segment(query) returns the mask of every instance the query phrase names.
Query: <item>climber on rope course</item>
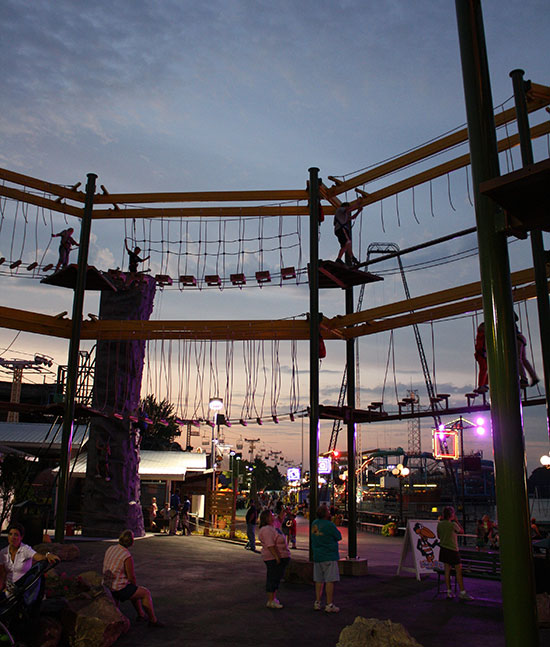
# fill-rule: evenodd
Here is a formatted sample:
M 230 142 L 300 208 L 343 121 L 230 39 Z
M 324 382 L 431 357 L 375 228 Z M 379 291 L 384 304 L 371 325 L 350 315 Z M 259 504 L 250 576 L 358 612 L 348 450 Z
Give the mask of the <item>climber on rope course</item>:
M 125 240 L 125 245 L 129 258 L 129 273 L 137 273 L 138 264 L 147 261 L 150 257 L 140 258 L 139 253 L 141 252 L 141 248 L 137 245 L 132 252 L 128 245 L 127 240 Z
M 59 258 L 55 270 L 56 273 L 60 268 L 63 269 L 68 266 L 70 252 L 73 246 L 80 246 L 72 237 L 74 230 L 73 228 L 68 228 L 56 234 L 52 234 L 52 238 L 60 237 L 59 254 Z
M 342 258 L 345 253 L 346 260 L 346 264 L 351 266 L 360 264 L 358 260 L 352 253 L 351 228 L 351 222 L 362 212 L 362 207 L 358 207 L 354 214 L 353 209 L 349 202 L 343 202 L 336 210 L 334 216 L 334 232 L 340 244 L 340 249 L 336 261 L 338 263 L 344 264 Z

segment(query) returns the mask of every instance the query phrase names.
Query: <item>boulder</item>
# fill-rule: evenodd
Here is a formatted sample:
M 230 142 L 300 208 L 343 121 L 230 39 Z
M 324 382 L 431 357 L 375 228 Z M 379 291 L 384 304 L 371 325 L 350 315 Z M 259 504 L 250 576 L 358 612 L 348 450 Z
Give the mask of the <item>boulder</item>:
M 99 592 L 95 587 L 88 593 L 84 593 L 77 597 L 67 601 L 67 605 L 62 614 L 62 621 L 65 633 L 68 637 L 71 647 L 109 647 L 115 643 L 118 638 L 129 630 L 130 620 L 116 607 L 110 594 L 103 586 Z
M 346 627 L 341 631 L 337 647 L 422 647 L 415 639 L 411 637 L 403 625 L 387 620 L 381 620 L 374 618 L 367 619 L 359 616 L 355 620 L 353 624 Z
M 62 625 L 60 621 L 50 616 L 42 615 L 40 618 L 40 622 L 37 645 L 40 647 L 57 647 L 61 641 L 62 633 Z
M 80 549 L 74 544 L 64 544 L 52 542 L 47 543 L 42 543 L 34 546 L 35 551 L 42 554 L 49 552 L 53 553 L 59 556 L 62 561 L 74 561 L 80 557 Z

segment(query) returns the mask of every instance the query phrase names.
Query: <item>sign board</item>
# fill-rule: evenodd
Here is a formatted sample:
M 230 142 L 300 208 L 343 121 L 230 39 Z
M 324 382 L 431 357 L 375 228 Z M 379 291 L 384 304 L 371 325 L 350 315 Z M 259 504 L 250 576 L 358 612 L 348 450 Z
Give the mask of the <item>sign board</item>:
M 287 481 L 290 482 L 300 481 L 301 474 L 300 472 L 300 468 L 288 468 L 287 471 Z
M 433 572 L 437 569 L 444 569 L 443 563 L 439 561 L 439 541 L 437 537 L 437 520 L 415 519 L 409 519 L 407 523 L 406 531 L 399 565 L 397 571 L 397 576 L 403 572 L 414 572 L 419 581 L 422 574 L 428 574 Z
M 207 492 L 208 514 L 213 515 L 232 515 L 234 495 L 232 491 L 226 492 Z
M 332 464 L 331 457 L 327 456 L 328 457 L 318 457 L 318 474 L 331 474 L 332 470 Z

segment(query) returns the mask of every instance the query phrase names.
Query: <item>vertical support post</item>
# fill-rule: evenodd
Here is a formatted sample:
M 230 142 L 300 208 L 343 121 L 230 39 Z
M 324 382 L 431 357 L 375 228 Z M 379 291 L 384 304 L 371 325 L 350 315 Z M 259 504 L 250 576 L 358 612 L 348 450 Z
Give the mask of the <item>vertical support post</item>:
M 79 351 L 83 306 L 86 280 L 89 244 L 91 228 L 93 205 L 97 175 L 89 172 L 87 179 L 85 203 L 80 232 L 77 280 L 73 298 L 72 322 L 71 337 L 69 347 L 65 394 L 59 481 L 56 516 L 55 533 L 55 542 L 63 543 L 66 519 L 70 463 L 73 433 L 76 390 L 77 386 Z
M 347 424 L 348 482 L 347 495 L 348 521 L 348 558 L 354 560 L 357 556 L 357 508 L 355 462 L 356 464 L 356 425 L 353 417 Z M 347 405 L 350 409 L 355 410 L 356 400 L 355 350 L 355 339 L 351 338 L 346 341 Z M 346 314 L 353 314 L 354 308 L 353 287 L 349 287 L 345 291 Z
M 489 373 L 499 531 L 501 545 L 502 587 L 506 643 L 508 647 L 534 647 L 538 645 L 538 630 L 536 618 L 536 604 L 527 497 L 525 453 L 522 423 L 515 330 L 508 252 L 505 233 L 498 231 L 499 212 L 496 203 L 479 193 L 479 183 L 500 175 L 486 48 L 480 0 L 455 0 L 462 66 L 474 192 Z
M 459 425 L 460 439 L 461 467 L 461 488 L 462 510 L 462 517 L 463 525 L 464 532 L 466 532 L 466 520 L 465 497 L 465 468 L 464 445 L 464 423 L 462 415 L 460 415 Z
M 534 265 L 538 315 L 541 343 L 546 404 L 547 428 L 550 434 L 550 305 L 548 295 L 548 284 L 546 272 L 546 263 L 542 232 L 534 229 L 530 234 L 532 252 Z M 519 68 L 510 72 L 513 84 L 518 131 L 523 165 L 527 166 L 534 163 L 525 92 L 524 71 Z
M 311 528 L 318 505 L 318 479 L 319 427 L 319 326 L 320 322 L 319 307 L 319 271 L 318 267 L 319 255 L 318 243 L 319 227 L 319 185 L 318 168 L 312 167 L 309 171 L 310 251 L 309 276 L 310 298 L 310 458 L 310 481 L 309 512 L 310 540 L 309 544 L 310 560 L 312 560 L 311 537 Z

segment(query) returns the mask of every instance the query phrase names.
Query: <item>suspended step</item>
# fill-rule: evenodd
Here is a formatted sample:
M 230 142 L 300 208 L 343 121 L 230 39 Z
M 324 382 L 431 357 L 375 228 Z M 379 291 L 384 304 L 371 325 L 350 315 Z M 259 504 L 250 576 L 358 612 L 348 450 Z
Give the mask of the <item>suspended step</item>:
M 41 283 L 74 289 L 76 289 L 78 269 L 78 264 L 71 264 L 66 267 L 53 274 L 42 279 Z M 93 266 L 88 266 L 86 274 L 85 289 L 102 291 L 106 290 L 117 291 L 115 285 L 107 278 L 106 274 L 98 270 Z
M 230 280 L 233 285 L 237 286 L 241 286 L 246 284 L 246 278 L 244 274 L 245 273 L 233 273 L 235 274 L 230 274 Z
M 155 275 L 155 280 L 157 284 L 159 287 L 172 286 L 173 282 L 172 278 L 168 275 L 162 274 L 159 274 Z
M 379 276 L 363 270 L 350 267 L 342 263 L 326 260 L 319 260 L 318 266 L 319 268 L 319 289 L 334 288 L 339 288 L 344 289 L 355 286 L 384 280 Z M 310 273 L 310 267 L 308 263 L 308 277 Z
M 197 283 L 197 282 L 196 278 L 192 275 L 180 275 L 179 277 L 179 281 L 182 286 L 189 286 L 196 287 Z

